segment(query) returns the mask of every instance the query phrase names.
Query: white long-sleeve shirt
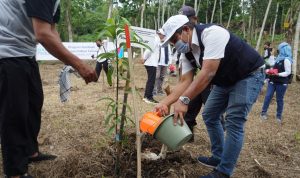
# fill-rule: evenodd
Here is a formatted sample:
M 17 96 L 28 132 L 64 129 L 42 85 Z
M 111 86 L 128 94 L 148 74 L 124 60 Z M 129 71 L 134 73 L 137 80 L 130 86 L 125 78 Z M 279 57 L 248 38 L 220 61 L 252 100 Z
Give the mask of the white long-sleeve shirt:
M 285 59 L 284 61 L 284 65 L 285 71 L 280 73 L 278 73 L 278 76 L 282 77 L 286 77 L 290 75 L 291 73 L 291 69 L 292 65 L 289 59 Z
M 144 65 L 147 66 L 152 66 L 157 67 L 158 65 L 159 56 L 160 40 L 158 36 L 156 36 L 154 41 L 154 45 L 153 46 L 152 51 L 151 51 L 148 49 L 145 50 L 143 58 L 144 60 Z

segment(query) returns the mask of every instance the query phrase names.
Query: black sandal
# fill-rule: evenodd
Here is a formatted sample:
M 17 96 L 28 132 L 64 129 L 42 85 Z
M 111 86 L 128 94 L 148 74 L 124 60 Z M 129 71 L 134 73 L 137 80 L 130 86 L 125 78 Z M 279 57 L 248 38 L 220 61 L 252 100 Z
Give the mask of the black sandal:
M 29 157 L 28 163 L 29 161 L 29 163 L 42 161 L 53 160 L 57 158 L 57 156 L 49 154 L 45 154 L 40 152 L 38 152 L 38 155 L 34 157 Z

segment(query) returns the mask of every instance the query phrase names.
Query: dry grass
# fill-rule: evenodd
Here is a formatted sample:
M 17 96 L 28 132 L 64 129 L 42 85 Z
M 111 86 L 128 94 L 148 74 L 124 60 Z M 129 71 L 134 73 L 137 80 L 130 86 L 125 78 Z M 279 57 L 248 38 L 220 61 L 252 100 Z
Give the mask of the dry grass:
M 107 134 L 107 128 L 104 124 L 104 120 L 106 103 L 103 101 L 98 101 L 101 97 L 108 96 L 114 96 L 115 90 L 102 82 L 103 77 L 99 77 L 99 82 L 86 85 L 83 80 L 72 76 L 71 80 L 73 88 L 69 102 L 62 104 L 59 100 L 58 75 L 62 66 L 61 64 L 41 64 L 40 67 L 44 88 L 45 99 L 43 108 L 42 127 L 39 139 L 42 151 L 59 155 L 55 161 L 46 162 L 30 165 L 30 172 L 36 177 L 42 178 L 87 177 L 111 177 L 114 167 L 114 151 L 111 143 L 114 136 Z M 239 178 L 262 177 L 300 177 L 300 106 L 300 83 L 289 86 L 285 99 L 284 121 L 281 127 L 275 121 L 275 102 L 273 101 L 270 107 L 270 119 L 264 122 L 260 122 L 259 115 L 263 100 L 263 95 L 260 96 L 258 102 L 254 105 L 246 126 L 246 133 L 243 150 L 241 154 L 233 177 Z M 188 177 L 196 177 L 210 171 L 209 169 L 204 168 L 193 161 L 182 162 L 175 165 L 174 161 L 168 160 L 164 161 L 149 163 L 144 162 L 145 165 L 154 164 L 164 165 L 167 171 L 162 172 L 160 177 L 183 177 L 184 174 Z M 190 153 L 193 158 L 199 155 L 209 155 L 209 139 L 204 125 L 200 115 L 198 118 L 198 122 L 195 139 L 195 143 L 186 145 L 185 150 Z M 138 64 L 135 68 L 136 81 L 142 95 L 146 79 L 145 69 L 142 65 Z M 125 155 L 129 165 L 133 165 L 135 156 L 134 143 L 134 139 L 129 139 L 128 142 L 131 146 L 126 150 L 130 153 L 122 153 Z M 138 110 L 140 115 L 145 112 L 153 109 L 153 106 L 145 104 L 139 99 Z M 128 173 L 123 177 L 131 177 L 135 172 L 135 166 L 127 168 Z M 176 78 L 169 78 L 167 83 L 172 85 L 176 82 Z M 134 127 L 130 125 L 127 128 L 127 132 L 134 132 Z M 143 169 L 144 174 L 147 178 L 147 170 Z M 152 173 L 151 176 L 159 174 Z M 186 158 L 191 159 L 188 155 Z

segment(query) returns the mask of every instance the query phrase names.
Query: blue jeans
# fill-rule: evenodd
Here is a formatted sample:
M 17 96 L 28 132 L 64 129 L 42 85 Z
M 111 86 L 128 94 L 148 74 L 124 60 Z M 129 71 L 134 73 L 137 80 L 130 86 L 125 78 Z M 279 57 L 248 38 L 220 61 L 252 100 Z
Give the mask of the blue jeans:
M 232 175 L 235 166 L 239 155 L 242 148 L 244 135 L 244 125 L 247 119 L 248 114 L 250 111 L 252 106 L 256 100 L 261 90 L 265 76 L 262 72 L 255 72 L 248 77 L 244 79 L 239 81 L 234 85 L 229 87 L 225 87 L 215 86 L 211 92 L 206 103 L 202 115 L 207 128 L 211 143 L 211 148 L 212 156 L 220 160 L 220 164 L 218 165 L 216 169 L 221 172 L 228 175 Z M 220 120 L 220 116 L 224 111 L 225 109 L 226 115 L 226 120 L 225 127 L 227 132 L 226 137 L 224 140 L 224 132 Z
M 277 84 L 270 82 L 268 84 L 266 95 L 264 101 L 264 103 L 262 109 L 262 115 L 266 115 L 267 113 L 268 108 L 272 98 L 274 94 L 274 92 L 276 92 L 277 110 L 276 118 L 281 119 L 282 117 L 283 108 L 284 104 L 284 100 L 283 99 L 288 85 L 286 84 Z

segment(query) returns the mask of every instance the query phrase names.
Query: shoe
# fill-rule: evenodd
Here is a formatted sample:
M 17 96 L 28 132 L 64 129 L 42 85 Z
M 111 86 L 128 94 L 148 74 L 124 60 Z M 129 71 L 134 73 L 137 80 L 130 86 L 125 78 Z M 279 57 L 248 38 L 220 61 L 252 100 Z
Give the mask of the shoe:
M 278 117 L 277 116 L 276 120 L 278 124 L 282 124 L 282 119 Z
M 35 157 L 29 157 L 28 162 L 29 163 L 38 162 L 40 161 L 53 160 L 57 158 L 57 156 L 49 154 L 45 154 L 40 152 L 37 153 L 39 154 Z
M 264 121 L 268 119 L 266 114 L 261 114 L 260 117 L 260 119 Z
M 142 100 L 149 104 L 155 104 L 160 103 L 152 98 L 148 99 L 150 98 L 145 98 Z
M 220 163 L 220 159 L 214 158 L 213 156 L 209 157 L 205 157 L 201 156 L 197 158 L 198 162 L 203 165 L 211 168 L 216 168 L 219 163 Z
M 219 170 L 214 169 L 212 172 L 205 176 L 201 176 L 198 178 L 229 178 L 231 177 L 223 173 L 218 171 Z

